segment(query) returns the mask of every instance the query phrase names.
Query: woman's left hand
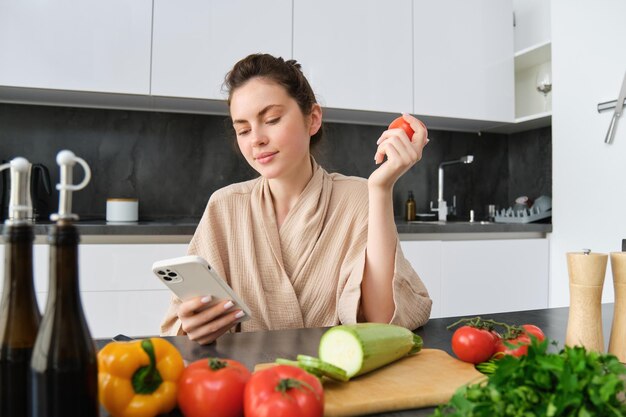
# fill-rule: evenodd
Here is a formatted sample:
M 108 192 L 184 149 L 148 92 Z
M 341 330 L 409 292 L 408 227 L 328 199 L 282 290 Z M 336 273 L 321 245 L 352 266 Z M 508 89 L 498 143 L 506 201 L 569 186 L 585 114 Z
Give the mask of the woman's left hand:
M 370 176 L 368 180 L 368 185 L 387 189 L 391 189 L 397 180 L 417 162 L 421 159 L 423 149 L 428 142 L 427 135 L 427 130 L 424 124 L 416 118 L 407 114 L 403 114 L 403 119 L 409 123 L 414 132 L 412 138 L 409 138 L 403 129 L 399 128 L 386 130 L 377 141 L 378 147 L 375 156 L 375 160 L 376 164 L 382 164 Z M 387 160 L 383 162 L 385 155 Z

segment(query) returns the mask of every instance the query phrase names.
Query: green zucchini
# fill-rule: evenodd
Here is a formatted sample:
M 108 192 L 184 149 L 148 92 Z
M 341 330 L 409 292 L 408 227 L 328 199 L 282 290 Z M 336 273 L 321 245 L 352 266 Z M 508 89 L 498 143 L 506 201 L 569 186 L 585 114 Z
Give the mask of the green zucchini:
M 323 361 L 345 370 L 348 378 L 361 375 L 386 365 L 408 355 L 414 354 L 420 351 L 423 345 L 422 338 L 406 328 L 394 325 L 378 323 L 360 323 L 352 325 L 341 325 L 333 327 L 323 334 L 319 346 L 319 358 Z

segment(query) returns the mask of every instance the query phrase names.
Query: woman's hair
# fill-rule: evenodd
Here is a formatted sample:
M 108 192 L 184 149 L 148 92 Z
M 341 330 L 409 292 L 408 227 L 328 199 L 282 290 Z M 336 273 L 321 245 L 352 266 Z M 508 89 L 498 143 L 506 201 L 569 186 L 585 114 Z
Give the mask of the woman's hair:
M 228 105 L 230 106 L 233 93 L 251 79 L 258 77 L 269 79 L 284 87 L 287 93 L 296 101 L 300 108 L 302 113 L 307 116 L 311 114 L 313 105 L 317 103 L 314 93 L 309 83 L 301 70 L 301 65 L 294 60 L 287 60 L 267 54 L 251 54 L 235 64 L 231 71 L 229 71 L 225 78 L 224 86 L 228 94 Z M 310 147 L 312 147 L 321 140 L 323 134 L 321 126 L 317 133 L 311 137 Z

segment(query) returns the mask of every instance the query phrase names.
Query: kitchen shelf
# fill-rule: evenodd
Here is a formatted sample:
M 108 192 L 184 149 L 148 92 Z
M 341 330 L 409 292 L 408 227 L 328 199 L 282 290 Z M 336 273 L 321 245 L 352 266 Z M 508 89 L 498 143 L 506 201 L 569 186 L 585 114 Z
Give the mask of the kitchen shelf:
M 514 54 L 515 66 L 515 72 L 521 71 L 541 64 L 551 60 L 551 41 L 548 41 L 541 43 L 519 51 Z
M 551 69 L 551 41 L 545 41 L 515 53 L 515 116 L 516 114 L 515 124 L 511 125 L 507 130 L 511 133 L 518 131 L 540 127 L 551 125 L 551 101 L 552 97 L 550 92 L 546 98 L 536 90 L 536 78 L 539 71 L 547 67 Z
M 515 63 L 516 101 L 516 118 L 513 124 L 502 124 L 486 130 L 488 132 L 510 134 L 544 127 L 551 126 L 552 120 L 551 102 L 548 102 L 548 110 L 544 111 L 545 106 L 544 97 L 535 90 L 535 78 L 540 66 L 545 65 L 551 65 L 551 41 L 546 41 L 516 52 L 514 56 Z

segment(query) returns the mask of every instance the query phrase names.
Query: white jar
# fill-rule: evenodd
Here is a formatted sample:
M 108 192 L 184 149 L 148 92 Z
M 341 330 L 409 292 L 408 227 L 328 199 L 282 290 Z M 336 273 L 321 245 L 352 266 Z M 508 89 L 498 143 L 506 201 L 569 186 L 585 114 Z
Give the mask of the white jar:
M 106 204 L 106 222 L 134 222 L 138 221 L 138 199 L 132 198 L 108 198 Z

